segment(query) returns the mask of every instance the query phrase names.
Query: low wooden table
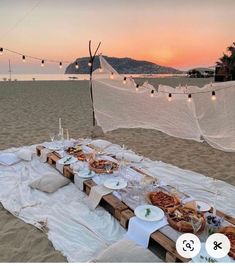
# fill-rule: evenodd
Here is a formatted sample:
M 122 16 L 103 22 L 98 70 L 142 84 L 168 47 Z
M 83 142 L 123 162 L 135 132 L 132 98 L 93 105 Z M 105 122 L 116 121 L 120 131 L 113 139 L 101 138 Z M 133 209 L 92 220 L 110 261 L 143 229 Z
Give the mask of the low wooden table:
M 106 195 L 101 199 L 100 205 L 104 208 L 113 216 L 114 216 L 125 229 L 128 229 L 128 224 L 131 217 L 135 216 L 134 211 L 125 204 L 119 199 L 111 194 Z M 165 262 L 187 262 L 190 260 L 180 256 L 176 251 L 175 242 L 159 231 L 157 231 L 151 234 L 150 242 L 161 247 L 161 248 L 165 250 Z M 47 157 L 47 163 L 56 168 L 56 161 L 61 158 L 54 152 L 50 152 Z M 68 166 L 64 166 L 63 171 L 63 175 L 68 178 L 74 183 L 74 174 L 72 169 Z M 84 192 L 89 195 L 91 188 L 97 184 L 93 181 L 89 180 L 84 182 Z M 217 215 L 222 217 L 229 222 L 235 226 L 235 218 L 225 214 L 220 211 L 217 211 Z M 41 150 L 45 148 L 42 146 L 37 146 L 36 149 L 37 155 L 40 156 L 41 154 Z

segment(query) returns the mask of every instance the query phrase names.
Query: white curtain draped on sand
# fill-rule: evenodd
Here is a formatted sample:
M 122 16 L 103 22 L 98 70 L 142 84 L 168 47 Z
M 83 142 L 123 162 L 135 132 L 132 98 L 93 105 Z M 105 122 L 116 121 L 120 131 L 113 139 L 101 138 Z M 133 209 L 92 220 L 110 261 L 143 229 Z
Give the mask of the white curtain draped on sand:
M 100 62 L 101 68 L 93 72 L 94 106 L 96 119 L 99 125 L 103 128 L 104 132 L 110 131 L 119 128 L 138 128 L 155 129 L 175 137 L 194 140 L 200 142 L 205 140 L 213 147 L 224 151 L 235 152 L 235 82 L 228 82 L 206 85 L 202 88 L 194 86 L 172 88 L 172 87 L 160 85 L 157 92 L 153 86 L 147 82 L 138 87 L 132 78 L 127 78 L 124 82 L 124 76 L 117 73 L 107 62 L 101 55 Z M 211 93 L 214 90 L 216 94 L 216 101 L 211 100 Z M 178 94 L 172 94 L 172 101 L 168 102 L 168 93 L 180 93 Z M 186 101 L 189 93 L 193 93 L 191 102 Z M 151 95 L 151 90 L 155 90 L 152 98 Z

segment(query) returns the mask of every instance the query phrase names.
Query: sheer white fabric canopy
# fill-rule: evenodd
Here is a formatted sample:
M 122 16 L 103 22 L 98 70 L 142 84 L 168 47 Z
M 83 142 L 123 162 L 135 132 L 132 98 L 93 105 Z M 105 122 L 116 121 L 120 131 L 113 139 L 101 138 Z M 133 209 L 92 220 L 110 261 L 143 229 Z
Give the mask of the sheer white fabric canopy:
M 213 84 L 209 84 L 201 88 L 194 86 L 190 86 L 186 89 L 182 87 L 174 88 L 167 86 L 160 85 L 157 91 L 152 85 L 146 82 L 139 87 L 132 78 L 127 78 L 117 73 L 101 55 L 100 60 L 101 69 L 94 71 L 93 76 L 94 102 L 95 116 L 98 124 L 103 128 L 104 132 L 110 131 L 119 128 L 138 128 L 155 129 L 175 137 L 194 140 L 200 142 L 204 140 L 208 142 L 212 147 L 230 152 L 235 151 L 235 82 L 228 82 Z M 212 91 L 216 92 L 216 100 L 211 100 Z M 188 93 L 192 95 L 191 102 L 188 101 Z M 169 102 L 169 93 L 173 94 Z

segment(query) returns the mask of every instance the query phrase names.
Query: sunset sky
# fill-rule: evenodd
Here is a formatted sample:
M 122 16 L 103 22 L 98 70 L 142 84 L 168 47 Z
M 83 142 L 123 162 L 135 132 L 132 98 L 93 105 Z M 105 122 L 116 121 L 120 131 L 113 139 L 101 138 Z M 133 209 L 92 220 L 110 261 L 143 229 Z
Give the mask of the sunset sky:
M 46 59 L 73 61 L 79 57 L 88 56 L 88 42 L 90 38 L 95 43 L 102 42 L 101 51 L 104 55 L 120 57 L 128 57 L 151 61 L 155 63 L 185 70 L 197 66 L 212 66 L 218 58 L 235 39 L 235 0 L 229 0 L 110 0 L 0 0 L 0 47 L 5 47 L 23 53 Z M 39 62 L 32 61 L 22 64 L 20 57 L 7 53 L 0 57 L 0 75 L 8 72 L 8 59 L 12 60 L 14 73 L 62 73 L 64 69 L 60 70 L 56 63 L 42 69 Z

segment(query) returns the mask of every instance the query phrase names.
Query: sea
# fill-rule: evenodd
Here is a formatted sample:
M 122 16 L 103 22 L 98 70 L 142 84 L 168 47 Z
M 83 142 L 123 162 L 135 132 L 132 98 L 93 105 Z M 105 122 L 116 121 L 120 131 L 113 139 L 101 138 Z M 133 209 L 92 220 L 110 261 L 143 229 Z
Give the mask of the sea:
M 89 75 L 87 74 L 12 74 L 11 77 L 12 82 L 13 81 L 23 81 L 52 80 L 56 81 L 61 80 L 89 80 Z M 126 74 L 124 75 L 128 77 L 132 76 L 134 78 L 160 78 L 178 76 L 185 76 L 185 74 Z M 0 74 L 0 81 L 8 81 L 10 78 L 9 74 Z

